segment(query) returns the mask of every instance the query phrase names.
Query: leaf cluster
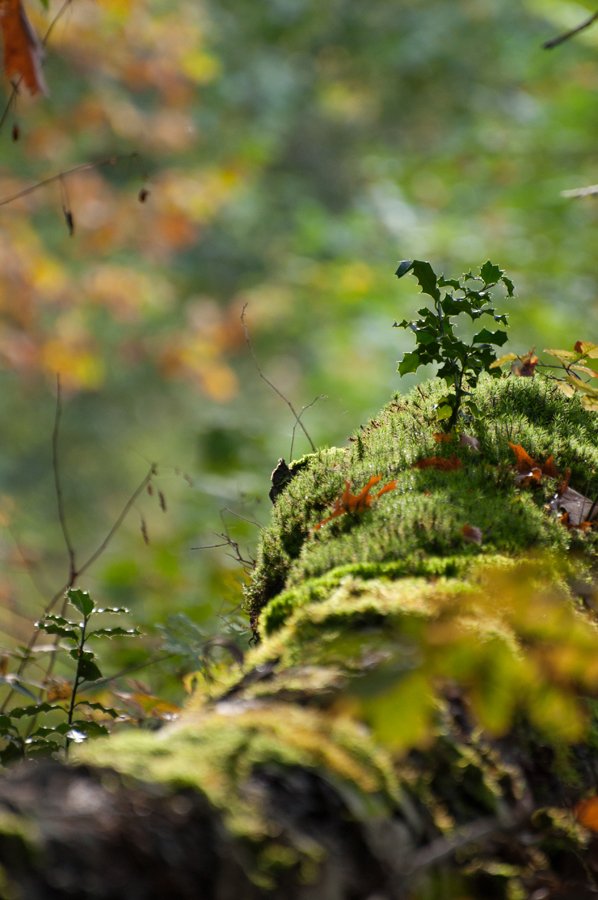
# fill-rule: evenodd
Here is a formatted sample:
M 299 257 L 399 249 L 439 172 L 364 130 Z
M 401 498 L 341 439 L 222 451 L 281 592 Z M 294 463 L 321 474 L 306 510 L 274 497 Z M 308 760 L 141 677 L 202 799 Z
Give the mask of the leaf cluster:
M 478 276 L 469 271 L 459 279 L 451 279 L 435 273 L 428 261 L 406 260 L 401 262 L 396 272 L 398 279 L 412 271 L 418 282 L 422 292 L 432 299 L 432 304 L 418 310 L 419 319 L 394 322 L 395 327 L 409 329 L 415 334 L 416 348 L 404 354 L 398 366 L 399 375 L 415 372 L 422 366 L 432 363 L 438 366 L 438 376 L 444 380 L 449 391 L 438 406 L 437 418 L 446 423 L 447 432 L 455 425 L 462 404 L 476 384 L 481 373 L 489 370 L 496 357 L 493 347 L 503 345 L 507 339 L 506 329 L 481 328 L 468 343 L 455 332 L 455 318 L 466 315 L 474 322 L 484 316 L 489 316 L 496 322 L 506 326 L 508 316 L 498 312 L 492 304 L 492 291 L 502 284 L 509 299 L 514 295 L 514 285 L 500 267 L 488 261 L 482 265 Z
M 89 642 L 117 637 L 133 637 L 141 634 L 137 628 L 111 627 L 91 627 L 94 619 L 107 614 L 119 616 L 129 614 L 125 607 L 98 608 L 87 591 L 71 588 L 66 592 L 66 600 L 83 618 L 79 620 L 56 614 L 47 614 L 35 624 L 39 630 L 55 637 L 56 643 L 51 649 L 58 649 L 65 660 L 70 660 L 75 666 L 72 679 L 64 683 L 63 689 L 52 692 L 41 686 L 50 699 L 42 702 L 24 685 L 19 685 L 19 691 L 36 701 L 25 706 L 14 707 L 0 715 L 0 739 L 5 743 L 0 752 L 0 763 L 5 764 L 19 758 L 50 754 L 63 750 L 68 751 L 70 743 L 81 743 L 92 737 L 109 733 L 104 721 L 118 718 L 117 710 L 100 702 L 90 700 L 80 694 L 81 686 L 94 684 L 104 677 L 96 654 L 89 646 Z

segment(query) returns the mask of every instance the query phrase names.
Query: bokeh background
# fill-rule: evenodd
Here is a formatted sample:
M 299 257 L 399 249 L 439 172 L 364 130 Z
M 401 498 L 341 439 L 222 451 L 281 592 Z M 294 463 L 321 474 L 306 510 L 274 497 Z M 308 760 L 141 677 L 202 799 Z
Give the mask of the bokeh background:
M 393 278 L 398 259 L 422 257 L 449 276 L 491 260 L 505 268 L 516 284 L 508 349 L 520 352 L 598 338 L 596 199 L 564 199 L 560 191 L 598 182 L 598 26 L 549 52 L 541 44 L 594 11 L 593 3 L 562 0 L 370 0 L 366 4 L 343 0 L 125 0 L 72 0 L 51 33 L 45 64 L 49 98 L 19 97 L 0 130 L 0 200 L 72 166 L 118 156 L 115 163 L 76 173 L 0 207 L 0 351 L 1 639 L 7 647 L 26 640 L 46 600 L 66 578 L 68 563 L 57 515 L 51 453 L 58 371 L 64 388 L 59 450 L 65 505 L 79 560 L 96 548 L 152 461 L 159 465 L 154 494 L 141 497 L 105 553 L 81 583 L 100 604 L 126 604 L 147 635 L 142 645 L 114 650 L 116 664 L 133 664 L 160 652 L 161 629 L 173 614 L 185 613 L 204 635 L 226 632 L 247 643 L 239 595 L 245 574 L 228 547 L 197 551 L 228 533 L 248 560 L 269 512 L 269 474 L 280 455 L 289 458 L 294 420 L 287 406 L 260 377 L 240 324 L 243 307 L 260 369 L 298 409 L 321 397 L 303 416 L 315 445 L 339 444 L 410 379 L 398 379 L 395 362 L 409 346 L 409 334 L 392 328 L 393 321 L 413 314 L 420 304 L 414 281 Z M 143 672 L 149 685 L 176 696 L 187 661 L 168 661 Z M 42 35 L 61 5 L 30 0 L 28 12 Z M 299 456 L 310 448 L 298 430 L 292 453 Z M 76 230 L 69 236 L 62 206 L 70 208 Z

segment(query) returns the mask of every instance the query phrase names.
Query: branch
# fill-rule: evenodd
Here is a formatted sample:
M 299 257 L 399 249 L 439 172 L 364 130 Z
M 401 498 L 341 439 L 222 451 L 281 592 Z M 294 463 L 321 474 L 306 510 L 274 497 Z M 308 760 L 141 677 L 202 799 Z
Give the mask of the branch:
M 119 154 L 110 156 L 96 162 L 83 163 L 48 177 L 10 196 L 0 200 L 0 206 L 4 206 L 32 193 L 37 190 L 59 180 L 62 184 L 64 178 L 69 175 L 80 172 L 100 168 L 106 166 L 114 166 L 123 160 L 139 158 L 139 154 L 136 150 L 126 154 Z
M 304 410 L 299 415 L 296 411 L 295 408 L 291 402 L 266 376 L 260 366 L 258 361 L 250 338 L 249 331 L 246 321 L 246 315 L 247 303 L 243 307 L 241 315 L 241 321 L 245 336 L 245 340 L 259 375 L 262 379 L 283 401 L 290 409 L 296 421 L 296 425 L 300 426 L 314 453 L 316 451 L 316 447 L 301 420 L 301 415 Z
M 77 572 L 76 557 L 74 546 L 71 539 L 67 525 L 62 487 L 60 476 L 58 446 L 60 424 L 62 412 L 62 401 L 60 373 L 56 374 L 56 407 L 52 441 L 52 462 L 59 521 L 67 550 L 69 565 L 68 584 L 74 584 Z
M 579 25 L 568 31 L 558 36 L 547 41 L 542 45 L 544 49 L 553 49 L 589 27 L 598 19 L 598 11 L 579 24 Z

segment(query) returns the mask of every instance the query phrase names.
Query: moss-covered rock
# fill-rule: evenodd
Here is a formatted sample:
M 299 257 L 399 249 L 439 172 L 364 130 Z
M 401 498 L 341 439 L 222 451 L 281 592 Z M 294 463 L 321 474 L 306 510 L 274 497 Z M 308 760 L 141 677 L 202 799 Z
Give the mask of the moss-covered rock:
M 592 584 L 598 544 L 592 527 L 568 527 L 558 508 L 565 482 L 587 498 L 598 496 L 598 417 L 539 378 L 482 378 L 474 397 L 479 414 L 449 437 L 438 434 L 434 410 L 443 388 L 434 381 L 391 403 L 350 439 L 348 448 L 323 450 L 302 459 L 275 498 L 271 523 L 262 533 L 257 564 L 245 597 L 256 641 L 241 666 L 199 688 L 179 721 L 157 733 L 122 733 L 94 742 L 76 754 L 96 772 L 109 766 L 134 785 L 150 782 L 171 797 L 190 791 L 202 801 L 218 853 L 230 853 L 237 868 L 233 888 L 219 881 L 205 897 L 262 896 L 327 900 L 368 897 L 526 897 L 549 886 L 546 897 L 589 896 L 593 865 L 591 835 L 573 815 L 577 799 L 596 790 L 596 746 L 592 700 L 598 687 L 597 640 Z M 538 464 L 529 472 L 518 470 L 511 445 L 521 445 Z

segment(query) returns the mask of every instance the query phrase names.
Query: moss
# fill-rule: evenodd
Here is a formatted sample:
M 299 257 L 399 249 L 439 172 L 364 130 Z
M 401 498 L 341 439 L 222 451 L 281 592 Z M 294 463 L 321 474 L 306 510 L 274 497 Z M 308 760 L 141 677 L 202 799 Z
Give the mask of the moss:
M 271 633 L 297 604 L 304 602 L 309 591 L 323 596 L 324 584 L 313 580 L 335 577 L 334 571 L 344 566 L 387 566 L 386 577 L 418 575 L 429 558 L 451 559 L 457 571 L 478 555 L 492 553 L 515 555 L 534 548 L 565 552 L 577 543 L 586 555 L 595 554 L 596 536 L 580 537 L 546 514 L 544 506 L 556 484 L 548 479 L 535 490 L 516 485 L 509 441 L 522 444 L 532 456 L 542 461 L 552 454 L 559 469 L 571 468 L 574 487 L 592 497 L 598 490 L 598 418 L 586 412 L 577 398 L 568 399 L 549 383 L 540 379 L 481 378 L 474 398 L 481 414 L 471 427 L 480 444 L 480 453 L 455 441 L 452 446 L 435 444 L 434 406 L 443 390 L 439 382 L 432 382 L 398 403 L 396 399 L 356 436 L 352 451 L 328 451 L 312 455 L 278 500 L 271 525 L 263 532 L 255 574 L 246 592 L 246 600 L 255 628 L 262 611 L 275 596 L 277 601 L 267 611 L 261 633 Z M 315 532 L 313 527 L 325 518 L 348 479 L 356 492 L 376 473 L 384 484 L 396 478 L 397 486 L 362 513 L 342 515 Z M 458 457 L 462 467 L 452 472 L 412 468 L 419 459 L 438 454 Z M 483 547 L 467 542 L 462 532 L 466 524 L 482 529 Z
M 391 811 L 400 795 L 390 759 L 374 742 L 365 729 L 349 719 L 333 719 L 317 711 L 294 706 L 270 703 L 244 708 L 223 705 L 216 711 L 202 711 L 187 714 L 181 724 L 157 735 L 133 731 L 98 740 L 76 752 L 76 760 L 102 766 L 111 766 L 121 773 L 142 780 L 149 779 L 175 788 L 190 787 L 205 794 L 214 807 L 221 811 L 231 831 L 246 838 L 259 839 L 268 834 L 268 824 L 246 788 L 254 772 L 265 766 L 300 767 L 318 772 L 344 796 L 354 815 L 364 816 Z
M 113 766 L 127 776 L 201 791 L 222 817 L 231 834 L 252 846 L 260 887 L 269 891 L 283 872 L 301 880 L 316 876 L 324 850 L 315 840 L 288 846 L 281 825 L 272 823 L 261 784 L 269 777 L 310 773 L 328 783 L 356 821 L 391 818 L 405 822 L 416 847 L 463 824 L 517 809 L 530 792 L 530 773 L 536 775 L 535 800 L 558 783 L 569 800 L 584 784 L 584 755 L 576 756 L 571 744 L 587 714 L 579 695 L 595 690 L 595 628 L 567 585 L 587 579 L 596 558 L 596 536 L 577 536 L 548 515 L 544 507 L 557 485 L 547 477 L 536 489 L 517 486 L 509 441 L 520 444 L 540 462 L 552 454 L 559 469 L 572 468 L 571 485 L 590 497 L 598 493 L 598 419 L 541 379 L 481 378 L 474 398 L 481 415 L 469 427 L 480 449 L 454 439 L 452 444 L 437 444 L 434 407 L 444 390 L 441 382 L 429 382 L 406 398 L 397 398 L 355 435 L 348 448 L 319 451 L 290 466 L 294 476 L 277 498 L 269 526 L 262 533 L 257 565 L 245 597 L 259 644 L 247 653 L 242 672 L 194 697 L 180 722 L 157 734 L 125 733 L 77 750 L 79 760 Z M 498 895 L 516 897 L 523 868 L 474 848 L 463 851 L 464 869 L 482 884 L 505 882 Z M 361 513 L 340 515 L 318 530 L 348 480 L 356 493 L 374 474 L 398 484 Z M 433 455 L 457 456 L 462 466 L 454 471 L 414 468 L 414 462 Z M 483 532 L 482 546 L 465 540 L 463 526 L 475 526 Z

